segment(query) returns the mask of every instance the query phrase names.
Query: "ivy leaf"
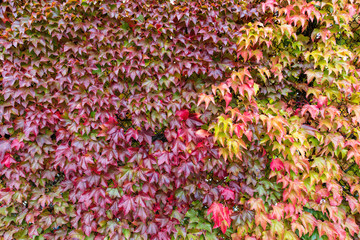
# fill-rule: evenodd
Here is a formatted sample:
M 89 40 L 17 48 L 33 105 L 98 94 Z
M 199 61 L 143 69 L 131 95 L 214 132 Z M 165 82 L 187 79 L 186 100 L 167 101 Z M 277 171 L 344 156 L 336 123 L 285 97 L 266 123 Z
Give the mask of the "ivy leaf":
M 228 93 L 226 93 L 224 97 L 224 99 L 226 103 L 226 108 L 227 108 L 232 99 L 232 94 Z
M 201 95 L 200 93 L 199 99 L 197 104 L 198 106 L 203 102 L 205 102 L 205 109 L 207 109 L 209 105 L 210 101 L 211 102 L 214 104 L 215 104 L 214 97 L 213 95 L 207 95 L 203 93 Z
M 229 227 L 231 223 L 230 214 L 233 212 L 227 208 L 229 207 L 224 207 L 224 205 L 220 203 L 216 202 L 214 202 L 210 207 L 207 212 L 208 215 L 212 214 L 212 218 L 215 223 L 214 228 L 213 226 L 214 229 L 220 227 L 222 232 L 225 233 L 228 227 Z
M 181 110 L 177 111 L 176 115 L 180 117 L 181 120 L 187 120 L 189 117 L 189 111 L 185 109 L 186 110 Z
M 3 159 L 2 158 L 1 164 L 7 167 L 8 168 L 10 167 L 12 163 L 16 163 L 16 162 L 12 156 L 13 155 L 11 155 L 8 153 L 6 153 Z
M 279 171 L 283 169 L 284 169 L 284 163 L 280 160 L 282 159 L 276 158 L 272 160 L 270 164 L 270 167 L 272 171 Z
M 359 226 L 355 221 L 353 217 L 348 217 L 346 220 L 345 225 L 348 229 L 351 235 L 354 236 L 354 234 L 358 234 L 359 232 Z
M 224 198 L 226 200 L 232 199 L 233 200 L 235 199 L 235 195 L 234 191 L 231 190 L 227 188 L 225 188 L 221 186 L 218 187 L 221 193 L 221 194 Z
M 328 99 L 326 98 L 328 97 L 323 96 L 319 96 L 318 100 L 317 107 L 320 108 L 323 106 L 327 106 Z

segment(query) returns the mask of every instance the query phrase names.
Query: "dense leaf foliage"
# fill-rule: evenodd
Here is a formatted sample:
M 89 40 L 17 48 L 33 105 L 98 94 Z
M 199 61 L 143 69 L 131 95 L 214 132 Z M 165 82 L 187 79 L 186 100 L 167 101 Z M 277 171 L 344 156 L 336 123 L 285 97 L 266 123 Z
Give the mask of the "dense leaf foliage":
M 359 238 L 360 210 L 360 57 L 360 37 L 359 4 L 354 0 L 246 0 L 242 1 L 232 0 L 124 0 L 118 1 L 96 0 L 4 0 L 0 5 L 0 64 L 1 68 L 0 89 L 0 239 L 283 239 L 355 239 Z

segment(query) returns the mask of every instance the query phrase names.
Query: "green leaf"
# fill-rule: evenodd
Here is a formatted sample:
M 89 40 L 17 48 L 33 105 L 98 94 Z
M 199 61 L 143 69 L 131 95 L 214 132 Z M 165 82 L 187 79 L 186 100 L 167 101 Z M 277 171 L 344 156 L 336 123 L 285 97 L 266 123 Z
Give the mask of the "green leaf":
M 108 188 L 106 191 L 109 195 L 111 198 L 116 198 L 120 197 L 120 194 L 117 188 Z
M 212 227 L 210 223 L 206 222 L 200 222 L 199 224 L 198 222 L 197 228 L 200 229 L 205 230 L 209 232 L 212 232 Z
M 171 215 L 171 217 L 177 219 L 180 223 L 183 219 L 183 214 L 181 214 L 178 210 L 174 210 Z
M 0 208 L 0 215 L 5 216 L 7 216 L 8 212 L 7 210 L 7 206 L 4 206 Z
M 124 21 L 123 20 L 121 28 L 124 30 L 129 30 L 130 28 L 128 23 Z
M 137 19 L 138 19 L 139 22 L 144 22 L 144 16 L 140 14 Z
M 129 229 L 128 229 L 123 228 L 122 230 L 123 234 L 127 240 L 128 238 L 129 240 L 131 233 Z

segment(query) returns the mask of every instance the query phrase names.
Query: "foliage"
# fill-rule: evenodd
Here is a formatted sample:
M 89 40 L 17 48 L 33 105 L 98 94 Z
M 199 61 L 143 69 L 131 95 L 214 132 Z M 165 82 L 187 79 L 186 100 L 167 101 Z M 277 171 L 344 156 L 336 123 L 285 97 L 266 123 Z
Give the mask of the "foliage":
M 294 239 L 355 239 L 359 238 L 360 210 L 360 140 L 359 29 L 359 4 L 352 0 L 246 0 L 204 0 L 190 1 L 140 0 L 136 1 L 78 0 L 4 0 L 0 5 L 0 57 L 1 61 L 0 96 L 0 239 Z

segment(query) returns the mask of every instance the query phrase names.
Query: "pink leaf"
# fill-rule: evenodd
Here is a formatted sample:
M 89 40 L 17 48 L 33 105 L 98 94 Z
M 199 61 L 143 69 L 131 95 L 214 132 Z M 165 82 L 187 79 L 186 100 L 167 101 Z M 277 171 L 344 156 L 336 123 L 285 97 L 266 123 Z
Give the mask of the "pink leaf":
M 319 96 L 318 100 L 317 107 L 320 108 L 323 106 L 326 106 L 328 101 L 327 97 L 323 96 Z
M 226 106 L 227 108 L 232 99 L 232 94 L 228 93 L 226 93 L 224 97 L 224 99 L 226 103 Z
M 18 150 L 23 147 L 24 147 L 24 143 L 23 142 L 19 142 L 18 139 L 14 139 L 11 144 L 11 148 L 16 148 L 14 149 Z
M 275 158 L 275 160 L 274 158 L 270 164 L 270 167 L 272 171 L 279 171 L 283 169 L 284 169 L 284 165 L 282 161 L 278 158 Z
M 1 164 L 6 166 L 8 168 L 10 167 L 12 163 L 16 163 L 17 162 L 13 159 L 12 155 L 11 155 L 8 153 L 6 153 L 2 161 L 1 160 Z

